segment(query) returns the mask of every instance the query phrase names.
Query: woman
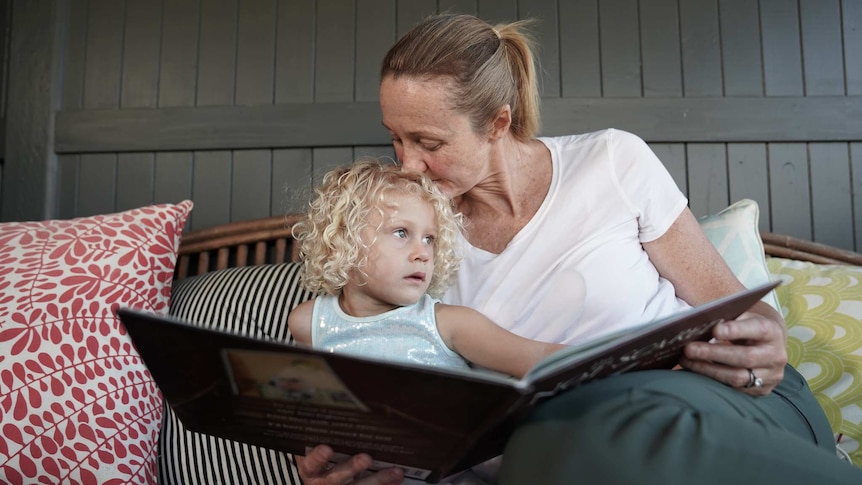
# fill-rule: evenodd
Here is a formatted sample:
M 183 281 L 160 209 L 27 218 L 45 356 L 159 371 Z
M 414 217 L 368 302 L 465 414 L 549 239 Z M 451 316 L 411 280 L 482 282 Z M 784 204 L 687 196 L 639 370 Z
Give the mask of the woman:
M 443 301 L 474 307 L 502 326 L 525 337 L 559 343 L 573 343 L 740 291 L 742 286 L 703 234 L 682 193 L 645 143 L 634 135 L 614 130 L 567 137 L 537 138 L 539 102 L 531 46 L 520 22 L 494 27 L 470 15 L 441 15 L 428 18 L 399 40 L 383 60 L 380 94 L 383 124 L 391 133 L 396 153 L 405 170 L 426 172 L 455 202 L 466 219 L 465 257 L 456 283 Z M 802 377 L 787 364 L 784 321 L 779 313 L 762 301 L 735 321 L 717 325 L 714 332 L 717 343 L 691 343 L 680 363 L 688 371 L 647 371 L 604 379 L 563 394 L 544 404 L 511 436 L 498 477 L 501 483 L 630 483 L 730 483 L 859 483 L 862 471 L 838 461 L 829 425 Z M 306 483 L 347 483 L 368 466 L 370 457 L 361 454 L 328 470 L 326 463 L 332 450 L 319 446 L 298 462 Z M 354 483 L 399 483 L 400 471 L 389 468 Z M 583 296 L 584 306 L 575 313 L 567 302 Z M 575 281 L 586 295 L 570 295 L 566 290 Z

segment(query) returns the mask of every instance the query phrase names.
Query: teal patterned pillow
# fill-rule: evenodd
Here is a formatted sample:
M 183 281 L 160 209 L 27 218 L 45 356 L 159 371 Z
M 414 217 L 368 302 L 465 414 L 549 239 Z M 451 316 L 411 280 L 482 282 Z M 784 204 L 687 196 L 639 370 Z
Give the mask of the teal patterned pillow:
M 762 241 L 759 232 L 759 209 L 755 200 L 743 199 L 715 214 L 704 217 L 699 220 L 701 226 L 707 236 L 741 282 L 748 288 L 762 284 L 772 280 L 766 263 Z M 782 311 L 775 293 L 773 290 L 762 299 L 777 310 Z

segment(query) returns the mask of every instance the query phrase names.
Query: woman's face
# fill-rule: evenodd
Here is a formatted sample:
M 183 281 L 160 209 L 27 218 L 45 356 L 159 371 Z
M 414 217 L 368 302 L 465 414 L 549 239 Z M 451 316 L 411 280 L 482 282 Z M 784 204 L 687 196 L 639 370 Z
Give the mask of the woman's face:
M 452 87 L 444 77 L 426 80 L 408 77 L 394 78 L 388 75 L 381 83 L 380 96 L 383 124 L 390 132 L 397 157 L 405 170 L 425 172 L 448 197 L 457 197 L 469 191 L 484 179 L 487 170 L 490 145 L 488 137 L 477 134 L 473 129 L 468 116 L 452 109 L 447 100 Z

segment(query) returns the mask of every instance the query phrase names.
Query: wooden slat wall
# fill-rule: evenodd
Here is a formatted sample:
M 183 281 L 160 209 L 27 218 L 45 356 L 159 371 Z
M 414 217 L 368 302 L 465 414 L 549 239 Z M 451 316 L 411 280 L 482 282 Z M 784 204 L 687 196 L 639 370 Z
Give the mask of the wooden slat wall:
M 8 81 L 9 43 L 11 16 L 11 0 L 0 0 L 0 183 L 2 183 L 3 176 L 2 163 L 5 151 L 6 106 L 6 96 Z
M 376 129 L 373 111 L 361 111 L 377 98 L 379 61 L 393 41 L 423 16 L 440 10 L 477 14 L 491 21 L 538 17 L 533 32 L 540 43 L 541 87 L 547 111 L 543 132 L 551 134 L 589 116 L 590 109 L 612 114 L 597 120 L 620 127 L 656 125 L 644 135 L 688 197 L 696 215 L 712 213 L 741 198 L 754 198 L 761 206 L 761 228 L 851 249 L 862 250 L 862 6 L 855 0 L 307 0 L 68 0 L 61 110 L 58 116 L 58 147 L 83 130 L 82 114 L 106 120 L 118 109 L 138 117 L 157 109 L 178 108 L 194 115 L 199 108 L 236 107 L 231 116 L 266 116 L 255 107 L 276 106 L 322 118 L 299 132 L 330 134 L 325 145 L 305 145 L 293 139 L 284 144 L 155 149 L 159 145 L 102 153 L 63 149 L 59 156 L 59 216 L 66 217 L 118 210 L 142 204 L 191 198 L 196 202 L 190 227 L 197 228 L 300 209 L 324 170 L 362 156 L 395 156 L 384 134 L 367 136 L 339 127 L 343 120 L 328 114 L 327 105 Z M 662 122 L 662 105 L 686 109 L 680 101 L 708 110 L 700 123 Z M 766 106 L 767 114 L 745 112 L 745 105 Z M 745 128 L 745 138 L 732 133 L 736 125 Z M 837 122 L 828 133 L 817 129 Z M 756 105 L 763 96 L 775 102 Z M 238 122 L 255 127 L 253 119 Z

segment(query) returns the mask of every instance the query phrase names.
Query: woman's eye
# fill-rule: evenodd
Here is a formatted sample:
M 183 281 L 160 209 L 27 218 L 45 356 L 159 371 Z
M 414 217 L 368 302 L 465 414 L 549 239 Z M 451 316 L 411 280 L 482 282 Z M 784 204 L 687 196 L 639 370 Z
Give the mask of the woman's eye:
M 424 149 L 427 151 L 432 152 L 436 151 L 441 148 L 442 144 L 436 143 L 438 144 L 423 144 Z

